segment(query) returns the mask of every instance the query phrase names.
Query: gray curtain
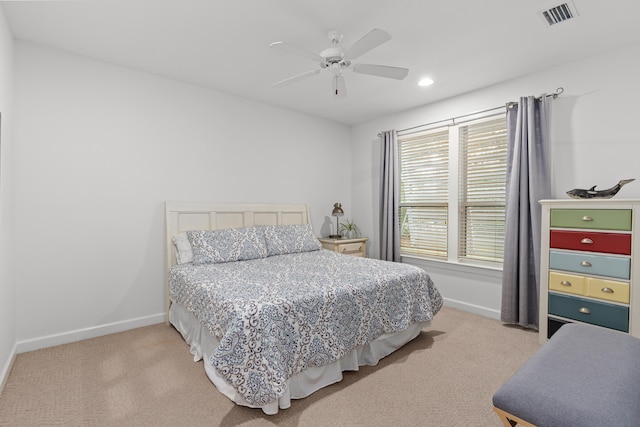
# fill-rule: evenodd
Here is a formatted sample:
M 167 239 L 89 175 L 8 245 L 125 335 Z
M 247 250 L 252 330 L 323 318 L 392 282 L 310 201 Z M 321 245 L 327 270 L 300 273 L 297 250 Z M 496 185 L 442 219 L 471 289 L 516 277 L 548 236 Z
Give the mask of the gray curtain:
M 397 132 L 393 130 L 381 132 L 380 136 L 381 142 L 381 178 L 380 201 L 380 259 L 399 262 L 401 260 L 400 253 L 399 208 L 399 180 L 398 165 Z
M 531 96 L 521 98 L 518 103 L 507 104 L 508 156 L 506 194 L 506 216 L 504 258 L 502 288 L 501 321 L 536 329 L 538 324 L 541 212 L 539 200 L 550 197 L 550 185 L 547 155 L 548 143 L 546 95 L 539 98 Z

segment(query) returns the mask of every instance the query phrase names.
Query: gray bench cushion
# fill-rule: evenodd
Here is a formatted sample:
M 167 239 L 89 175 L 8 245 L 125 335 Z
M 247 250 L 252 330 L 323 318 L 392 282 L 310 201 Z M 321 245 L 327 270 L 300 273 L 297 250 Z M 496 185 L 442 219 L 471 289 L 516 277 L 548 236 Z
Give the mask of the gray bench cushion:
M 586 427 L 621 426 L 640 426 L 640 340 L 622 332 L 583 324 L 568 324 L 561 327 L 546 344 L 531 357 L 493 396 L 494 406 L 540 427 L 577 426 Z

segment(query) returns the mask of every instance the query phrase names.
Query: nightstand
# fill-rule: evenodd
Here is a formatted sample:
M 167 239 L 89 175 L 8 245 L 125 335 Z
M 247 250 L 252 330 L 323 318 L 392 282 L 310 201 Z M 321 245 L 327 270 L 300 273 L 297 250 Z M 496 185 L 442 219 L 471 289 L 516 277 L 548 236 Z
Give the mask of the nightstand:
M 349 239 L 343 238 L 339 239 L 327 238 L 319 238 L 319 240 L 322 244 L 323 248 L 348 255 L 362 257 L 366 257 L 366 243 L 368 239 L 367 237 L 361 237 Z

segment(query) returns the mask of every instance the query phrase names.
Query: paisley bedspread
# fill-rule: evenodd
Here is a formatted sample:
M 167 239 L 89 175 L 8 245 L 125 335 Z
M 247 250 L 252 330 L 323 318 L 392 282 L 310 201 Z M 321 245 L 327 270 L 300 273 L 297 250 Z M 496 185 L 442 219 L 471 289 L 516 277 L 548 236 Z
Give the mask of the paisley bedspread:
M 221 344 L 210 357 L 212 365 L 249 403 L 261 406 L 274 401 L 283 394 L 289 377 L 310 367 L 321 366 L 337 360 L 356 347 L 366 344 L 383 334 L 403 330 L 411 323 L 430 320 L 442 307 L 441 295 L 427 274 L 421 269 L 411 265 L 343 255 L 325 249 L 316 251 L 274 256 L 252 260 L 200 265 L 183 264 L 172 268 L 169 278 L 171 300 L 186 306 Z

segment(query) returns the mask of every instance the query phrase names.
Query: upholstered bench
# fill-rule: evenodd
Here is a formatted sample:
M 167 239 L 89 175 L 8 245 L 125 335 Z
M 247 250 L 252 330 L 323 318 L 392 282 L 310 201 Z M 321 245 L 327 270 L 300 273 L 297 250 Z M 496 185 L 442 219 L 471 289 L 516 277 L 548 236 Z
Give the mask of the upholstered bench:
M 506 427 L 511 427 L 516 425 L 544 427 L 573 427 L 640 426 L 640 340 L 625 333 L 599 327 L 581 324 L 566 324 L 559 329 L 546 344 L 531 357 L 493 396 L 494 409 Z

